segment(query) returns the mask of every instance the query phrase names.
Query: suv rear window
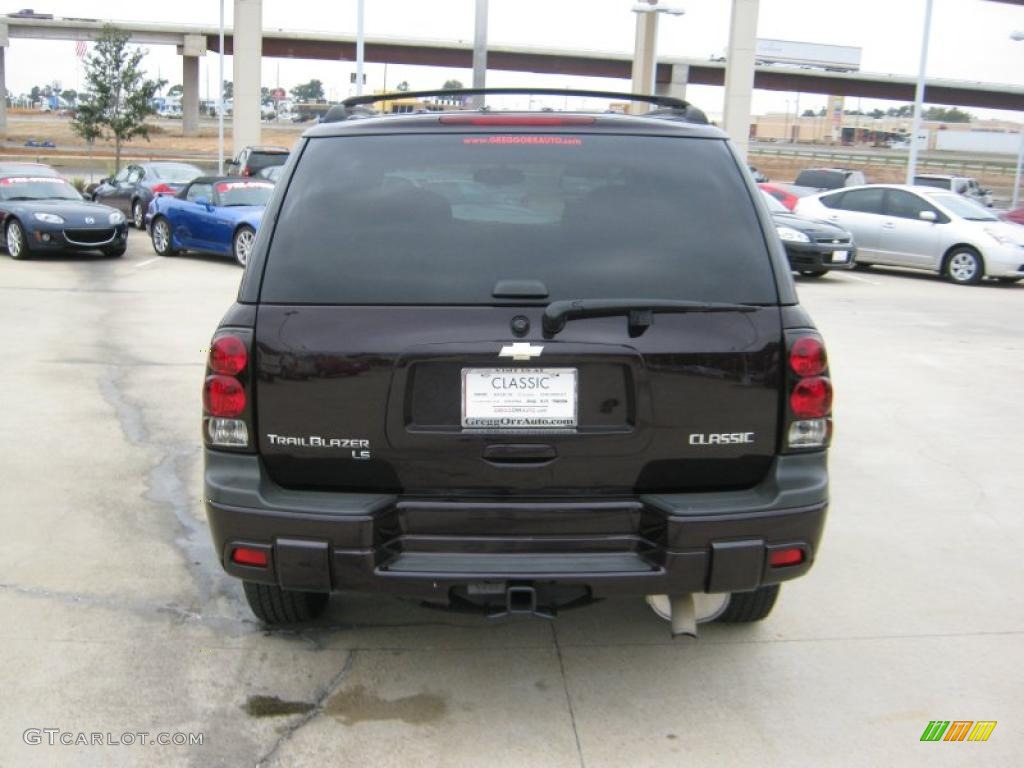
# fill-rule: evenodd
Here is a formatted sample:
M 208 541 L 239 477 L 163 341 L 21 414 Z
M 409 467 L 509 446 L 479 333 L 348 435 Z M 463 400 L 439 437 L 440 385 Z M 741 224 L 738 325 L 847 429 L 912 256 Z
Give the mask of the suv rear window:
M 815 170 L 807 170 L 801 172 L 795 181 L 795 185 L 826 189 L 843 187 L 846 180 L 846 174 L 839 171 Z
M 259 171 L 267 167 L 283 165 L 288 159 L 288 152 L 276 152 L 254 151 L 249 154 L 246 164 L 254 176 Z
M 269 303 L 349 304 L 493 304 L 494 285 L 501 280 L 541 281 L 547 289 L 549 301 L 570 298 L 659 298 L 762 303 L 778 302 L 769 255 L 743 171 L 721 140 L 581 134 L 501 135 L 473 133 L 310 138 L 284 196 L 267 259 L 260 300 Z
M 926 186 L 949 190 L 951 187 L 950 179 L 944 179 L 938 178 L 914 176 L 914 185 L 919 186 Z

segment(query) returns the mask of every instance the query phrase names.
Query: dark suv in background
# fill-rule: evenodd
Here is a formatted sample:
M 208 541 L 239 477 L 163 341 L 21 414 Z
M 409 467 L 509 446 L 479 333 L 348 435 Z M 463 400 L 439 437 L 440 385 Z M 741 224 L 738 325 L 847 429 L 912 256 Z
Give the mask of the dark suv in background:
M 374 591 L 442 604 L 471 604 L 497 615 L 519 612 L 550 615 L 556 608 L 609 596 L 647 596 L 678 633 L 695 633 L 697 620 L 753 621 L 769 614 L 782 581 L 807 573 L 816 555 L 827 508 L 826 450 L 831 436 L 831 387 L 823 341 L 797 299 L 784 248 L 751 177 L 722 132 L 707 125 L 702 112 L 677 99 L 577 92 L 585 96 L 655 102 L 648 115 L 475 111 L 367 116 L 369 97 L 351 99 L 305 133 L 271 198 L 237 297 L 213 336 L 204 387 L 205 498 L 214 545 L 226 571 L 242 580 L 254 614 L 269 624 L 315 618 L 333 590 Z
M 240 151 L 235 159 L 225 164 L 225 175 L 241 176 L 245 177 L 258 175 L 262 170 L 270 167 L 284 165 L 289 155 L 289 150 L 283 147 L 263 146 L 249 146 Z

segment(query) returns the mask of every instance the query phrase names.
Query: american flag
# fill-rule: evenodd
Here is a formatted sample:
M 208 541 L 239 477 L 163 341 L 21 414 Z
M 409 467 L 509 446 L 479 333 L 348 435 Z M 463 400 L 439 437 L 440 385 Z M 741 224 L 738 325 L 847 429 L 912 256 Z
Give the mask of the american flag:
M 87 52 L 87 44 L 84 40 L 80 40 L 76 42 L 75 49 L 76 54 L 79 58 L 83 58 Z

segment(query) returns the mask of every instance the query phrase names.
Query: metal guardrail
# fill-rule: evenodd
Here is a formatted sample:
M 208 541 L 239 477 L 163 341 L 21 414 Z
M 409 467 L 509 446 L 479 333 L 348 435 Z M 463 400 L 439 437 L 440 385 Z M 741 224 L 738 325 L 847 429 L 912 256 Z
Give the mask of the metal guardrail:
M 807 161 L 811 164 L 818 162 L 825 164 L 876 165 L 905 167 L 907 163 L 907 155 L 900 153 L 835 151 L 824 148 L 778 148 L 759 146 L 751 143 L 748 152 L 752 155 L 771 157 L 793 158 Z M 986 173 L 1005 175 L 1013 175 L 1015 168 L 1012 160 L 989 160 L 974 158 L 953 157 L 945 158 L 925 153 L 918 156 L 918 167 L 959 175 L 970 175 L 975 176 Z

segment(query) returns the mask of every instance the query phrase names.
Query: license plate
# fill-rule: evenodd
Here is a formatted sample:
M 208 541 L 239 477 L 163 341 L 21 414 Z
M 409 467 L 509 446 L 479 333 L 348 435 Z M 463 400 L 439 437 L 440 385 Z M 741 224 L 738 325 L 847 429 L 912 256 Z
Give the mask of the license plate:
M 501 368 L 495 369 L 463 368 L 462 373 L 461 421 L 464 428 L 477 429 L 570 429 L 577 427 L 577 393 L 578 371 L 574 368 Z
M 848 261 L 849 257 L 849 251 L 834 251 L 831 255 L 831 262 L 836 263 L 844 263 Z

